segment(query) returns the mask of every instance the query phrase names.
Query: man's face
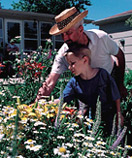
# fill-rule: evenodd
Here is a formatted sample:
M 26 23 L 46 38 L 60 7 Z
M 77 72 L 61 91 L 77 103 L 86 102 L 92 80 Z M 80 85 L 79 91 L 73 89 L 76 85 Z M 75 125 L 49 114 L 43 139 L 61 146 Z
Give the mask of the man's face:
M 75 42 L 79 43 L 80 33 L 79 28 L 73 28 L 75 27 L 71 28 L 66 32 L 62 34 L 62 37 L 65 43 L 69 44 Z

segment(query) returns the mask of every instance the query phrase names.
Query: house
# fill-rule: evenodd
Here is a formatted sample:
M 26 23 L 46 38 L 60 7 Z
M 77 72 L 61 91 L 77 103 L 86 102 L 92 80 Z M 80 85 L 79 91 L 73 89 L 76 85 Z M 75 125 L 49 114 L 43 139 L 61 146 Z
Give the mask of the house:
M 126 65 L 126 69 L 128 69 L 128 68 L 132 70 L 132 27 L 131 27 L 128 25 L 126 25 L 126 20 L 131 17 L 132 14 L 132 10 L 130 10 L 116 15 L 99 20 L 93 22 L 94 25 L 98 25 L 100 30 L 103 30 L 108 33 L 113 40 L 116 41 L 116 42 L 124 52 L 125 53 Z
M 44 46 L 45 45 L 45 41 L 46 39 L 50 39 L 51 37 L 48 33 L 49 30 L 53 24 L 54 20 L 54 15 L 48 14 L 43 14 L 28 12 L 16 11 L 14 10 L 0 9 L 0 44 L 1 54 L 3 50 L 4 52 L 5 46 L 12 38 L 13 38 L 17 36 L 21 36 L 21 40 L 20 44 L 17 44 L 19 48 L 19 50 L 21 50 L 29 52 L 32 50 L 36 50 L 40 45 Z
M 50 29 L 53 25 L 55 21 L 54 20 L 54 16 L 56 15 L 48 14 L 36 13 L 30 12 L 26 12 L 14 10 L 0 9 L 0 57 L 4 56 L 5 47 L 8 42 L 13 38 L 17 36 L 20 36 L 21 38 L 20 44 L 17 44 L 17 47 L 18 45 L 20 51 L 29 52 L 29 53 L 33 50 L 38 50 L 36 49 L 40 46 L 45 47 L 46 39 L 51 39 L 53 43 L 53 48 L 59 49 L 62 44 L 62 39 L 60 35 L 56 36 L 53 36 L 49 35 L 49 31 Z M 92 21 L 90 20 L 85 20 L 85 23 L 89 23 Z

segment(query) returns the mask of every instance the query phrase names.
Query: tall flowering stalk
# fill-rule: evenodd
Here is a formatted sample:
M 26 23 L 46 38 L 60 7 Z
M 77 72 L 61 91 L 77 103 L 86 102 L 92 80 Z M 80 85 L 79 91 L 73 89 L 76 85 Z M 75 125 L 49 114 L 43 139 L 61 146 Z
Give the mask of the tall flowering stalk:
M 99 126 L 101 122 L 101 101 L 100 103 L 99 99 L 98 97 L 96 112 L 96 116 L 95 117 L 96 121 L 93 125 L 92 130 L 92 134 L 90 134 L 94 137 L 96 134 L 98 130 Z
M 117 137 L 118 137 L 121 131 L 121 116 L 119 112 L 117 118 L 118 116 L 118 124 Z
M 13 136 L 12 149 L 12 158 L 15 158 L 17 155 L 17 139 L 18 125 L 18 114 L 19 112 L 17 108 L 17 111 L 15 119 L 15 127 Z
M 127 129 L 127 127 L 125 126 L 121 133 L 120 133 L 118 137 L 111 147 L 109 148 L 113 150 L 116 149 L 117 146 L 119 145 L 125 134 Z
M 111 137 L 113 137 L 115 133 L 116 127 L 116 113 L 113 120 L 112 132 L 111 133 Z
M 124 148 L 125 147 L 123 154 L 123 158 L 127 157 L 128 150 L 127 147 L 127 135 L 125 138 Z
M 58 108 L 58 112 L 55 120 L 55 129 L 58 129 L 60 124 L 60 117 L 62 109 L 63 103 L 63 86 L 61 86 L 60 91 L 60 100 Z

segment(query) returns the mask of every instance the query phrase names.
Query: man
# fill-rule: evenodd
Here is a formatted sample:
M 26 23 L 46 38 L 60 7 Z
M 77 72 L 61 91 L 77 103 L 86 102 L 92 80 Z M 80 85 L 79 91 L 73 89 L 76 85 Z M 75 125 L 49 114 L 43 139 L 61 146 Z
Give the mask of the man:
M 37 97 L 35 101 L 37 101 L 42 97 L 40 96 L 45 96 L 50 95 L 59 77 L 64 71 L 68 69 L 68 64 L 65 59 L 64 56 L 64 52 L 68 49 L 68 45 L 73 42 L 76 42 L 80 44 L 86 45 L 91 51 L 91 65 L 93 68 L 98 67 L 106 69 L 115 79 L 122 97 L 122 98 L 126 96 L 127 92 L 126 89 L 123 84 L 124 80 L 125 62 L 125 60 L 124 55 L 122 51 L 117 45 L 104 31 L 98 30 L 92 30 L 84 31 L 83 24 L 83 19 L 88 13 L 87 9 L 81 13 L 78 12 L 75 7 L 73 7 L 65 10 L 57 16 L 55 18 L 56 24 L 50 29 L 49 33 L 52 35 L 57 35 L 62 34 L 62 35 L 64 42 L 63 46 L 60 49 L 54 61 L 51 72 L 46 80 L 43 84 L 41 88 L 39 89 Z M 112 55 L 116 57 L 118 62 L 116 66 L 115 63 L 112 57 Z

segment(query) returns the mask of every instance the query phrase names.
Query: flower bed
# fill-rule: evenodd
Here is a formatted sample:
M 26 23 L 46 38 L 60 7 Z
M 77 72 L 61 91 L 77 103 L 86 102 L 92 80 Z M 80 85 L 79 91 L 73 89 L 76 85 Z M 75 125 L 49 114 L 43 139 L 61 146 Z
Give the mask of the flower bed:
M 71 105 L 63 105 L 61 109 L 62 102 L 58 105 L 48 103 L 49 99 L 45 100 L 41 100 L 38 104 L 32 104 L 32 106 L 28 106 L 34 101 L 37 94 L 39 88 L 49 73 L 53 62 L 55 52 L 51 52 L 50 48 L 48 42 L 45 49 L 39 48 L 38 51 L 34 52 L 30 55 L 23 53 L 24 58 L 21 62 L 18 57 L 14 66 L 16 68 L 17 76 L 22 78 L 23 83 L 17 83 L 8 78 L 8 84 L 3 84 L 3 80 L 1 81 L 0 92 L 0 158 L 23 158 L 21 157 L 30 158 L 40 158 L 44 157 L 53 158 L 61 157 L 76 158 L 83 158 L 88 157 L 92 158 L 109 157 L 125 158 L 129 153 L 131 147 L 132 117 L 131 109 L 132 101 L 132 71 L 130 70 L 126 73 L 125 78 L 125 84 L 129 93 L 127 99 L 122 101 L 121 106 L 122 110 L 125 120 L 124 128 L 121 130 L 120 126 L 117 133 L 120 135 L 115 135 L 113 134 L 109 137 L 104 139 L 103 136 L 102 128 L 100 124 L 101 119 L 99 105 L 97 109 L 96 120 L 91 120 L 82 116 L 78 116 L 75 104 Z M 63 75 L 55 87 L 52 93 L 53 98 L 58 98 L 60 94 L 60 89 L 61 85 L 65 86 L 68 80 L 71 76 L 70 72 Z M 124 143 L 124 145 L 122 148 L 121 141 L 126 133 L 127 136 Z M 4 67 L 4 62 L 0 66 L 1 70 L 0 73 L 2 72 Z M 52 100 L 51 96 L 50 100 Z
M 104 141 L 102 135 L 102 130 L 97 126 L 96 121 L 90 120 L 89 118 L 81 116 L 76 115 L 76 111 L 77 111 L 75 107 L 68 107 L 64 105 L 60 112 L 60 116 L 57 115 L 59 110 L 58 105 L 54 104 L 50 104 L 44 100 L 43 100 L 37 104 L 33 104 L 31 107 L 25 104 L 20 104 L 20 97 L 14 97 L 15 100 L 17 100 L 14 107 L 10 106 L 4 106 L 0 113 L 0 145 L 1 157 L 18 157 L 33 158 L 37 157 L 38 158 L 47 157 L 51 158 L 64 157 L 71 158 L 78 157 L 80 158 L 91 157 L 125 157 L 127 153 L 127 150 L 132 148 L 131 146 L 125 144 L 125 148 L 122 148 L 120 144 L 115 146 L 114 151 L 112 146 L 116 138 L 115 136 L 108 138 L 107 141 Z M 81 120 L 78 123 L 77 119 Z

